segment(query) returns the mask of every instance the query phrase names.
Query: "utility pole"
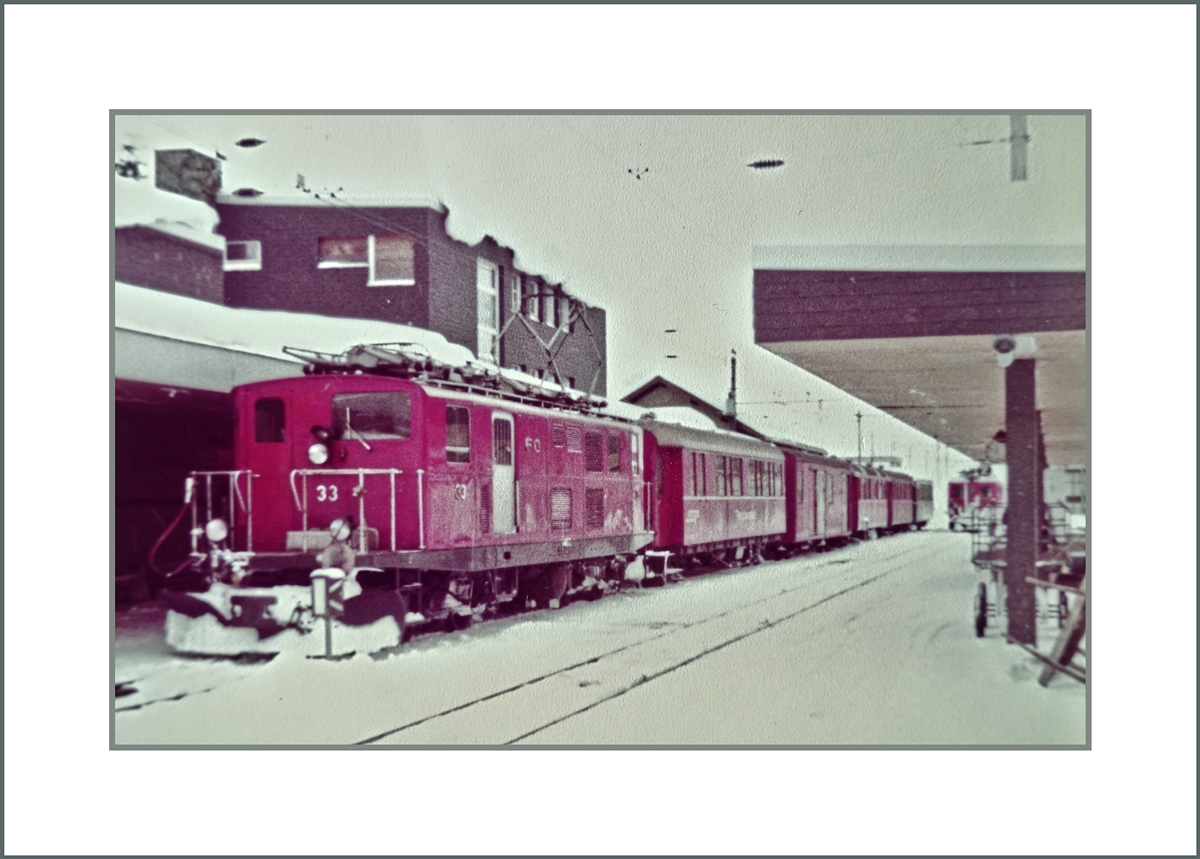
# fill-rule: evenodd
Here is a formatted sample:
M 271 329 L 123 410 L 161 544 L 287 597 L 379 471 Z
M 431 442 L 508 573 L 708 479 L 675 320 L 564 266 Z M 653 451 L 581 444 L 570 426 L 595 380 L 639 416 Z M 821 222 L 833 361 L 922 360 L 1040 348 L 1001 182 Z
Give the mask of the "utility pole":
M 862 415 L 860 410 L 855 414 L 857 421 L 857 439 L 858 443 L 857 458 L 858 463 L 861 464 L 862 456 L 862 438 L 861 425 Z
M 731 385 L 725 408 L 725 413 L 730 429 L 735 429 L 737 417 L 736 398 L 736 350 L 731 350 L 732 355 L 731 360 Z

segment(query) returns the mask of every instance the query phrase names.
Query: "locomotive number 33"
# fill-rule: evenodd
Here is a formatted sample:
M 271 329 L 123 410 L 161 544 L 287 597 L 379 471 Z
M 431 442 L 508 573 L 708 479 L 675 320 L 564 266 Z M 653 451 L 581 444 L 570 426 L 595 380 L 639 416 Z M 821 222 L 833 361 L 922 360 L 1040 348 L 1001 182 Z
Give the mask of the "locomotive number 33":
M 317 485 L 315 489 L 318 502 L 331 501 L 338 501 L 338 490 L 336 485 L 329 485 L 328 487 L 324 485 Z

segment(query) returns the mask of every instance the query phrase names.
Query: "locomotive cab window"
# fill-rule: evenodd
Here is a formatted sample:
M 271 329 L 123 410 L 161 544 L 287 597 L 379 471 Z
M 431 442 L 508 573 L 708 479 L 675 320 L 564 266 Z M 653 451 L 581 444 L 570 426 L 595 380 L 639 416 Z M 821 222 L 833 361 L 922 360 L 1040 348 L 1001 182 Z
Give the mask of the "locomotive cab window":
M 450 463 L 465 463 L 470 462 L 470 413 L 468 408 L 452 406 L 447 406 L 446 415 L 446 460 Z
M 254 404 L 255 426 L 255 443 L 282 443 L 285 439 L 285 409 L 283 399 L 274 397 L 259 398 Z
M 608 436 L 608 468 L 609 472 L 620 472 L 620 436 L 612 431 Z
M 334 431 L 340 437 L 368 439 L 406 439 L 410 437 L 410 399 L 408 394 L 403 392 L 372 392 L 334 395 L 332 405 Z

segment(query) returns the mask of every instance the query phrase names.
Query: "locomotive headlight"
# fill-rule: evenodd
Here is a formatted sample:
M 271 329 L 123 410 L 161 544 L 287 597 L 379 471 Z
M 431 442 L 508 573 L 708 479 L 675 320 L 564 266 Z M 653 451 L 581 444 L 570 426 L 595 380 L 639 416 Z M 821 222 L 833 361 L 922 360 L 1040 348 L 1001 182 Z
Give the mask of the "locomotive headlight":
M 308 457 L 311 462 L 316 465 L 323 465 L 329 460 L 329 450 L 326 445 L 318 442 L 311 445 L 308 449 Z
M 209 541 L 216 543 L 223 541 L 228 536 L 228 528 L 225 522 L 219 518 L 214 518 L 207 523 L 205 527 L 205 533 Z

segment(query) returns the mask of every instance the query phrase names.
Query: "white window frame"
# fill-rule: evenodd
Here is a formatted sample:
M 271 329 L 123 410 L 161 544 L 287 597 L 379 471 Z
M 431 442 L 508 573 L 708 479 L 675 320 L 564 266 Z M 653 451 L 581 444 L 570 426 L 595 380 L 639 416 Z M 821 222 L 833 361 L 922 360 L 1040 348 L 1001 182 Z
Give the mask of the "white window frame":
M 231 241 L 227 240 L 223 255 L 223 271 L 256 271 L 262 269 L 262 254 L 261 241 L 257 240 Z M 237 260 L 229 260 L 228 255 L 228 248 L 233 245 L 242 245 L 248 250 L 247 259 Z
M 412 286 L 416 284 L 415 278 L 406 278 L 382 280 L 376 278 L 376 236 L 373 234 L 368 236 L 368 277 L 367 286 L 371 287 L 384 286 Z M 412 240 L 399 236 L 405 240 L 412 244 Z
M 558 326 L 560 329 L 569 330 L 570 308 L 570 298 L 564 294 L 560 294 L 556 298 L 558 313 Z
M 523 299 L 521 277 L 513 271 L 506 274 L 506 281 L 508 285 L 509 305 L 509 315 L 516 315 L 522 312 L 522 303 Z
M 523 287 L 522 301 L 529 303 L 523 306 L 523 310 L 527 319 L 534 321 L 540 321 L 541 313 L 541 286 L 535 281 L 531 279 L 525 279 L 525 287 L 531 286 L 535 288 L 532 293 L 526 293 Z
M 490 261 L 479 257 L 477 263 L 476 291 L 478 303 L 481 295 L 491 302 L 495 323 L 494 327 L 486 327 L 477 317 L 477 356 L 480 360 L 499 365 L 500 355 L 499 331 L 500 327 L 500 286 L 499 267 Z M 485 336 L 489 340 L 491 348 L 486 350 L 483 343 Z M 483 274 L 487 273 L 485 286 Z

